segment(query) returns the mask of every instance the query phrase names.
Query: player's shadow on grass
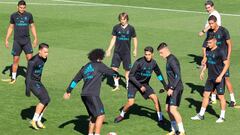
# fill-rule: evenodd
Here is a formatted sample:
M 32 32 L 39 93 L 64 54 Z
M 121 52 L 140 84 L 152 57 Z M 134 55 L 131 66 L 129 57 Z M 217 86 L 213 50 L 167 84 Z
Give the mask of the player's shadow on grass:
M 17 74 L 17 78 L 19 76 L 21 76 L 25 78 L 26 77 L 26 73 L 27 69 L 25 66 L 18 66 Z M 3 75 L 7 74 L 8 71 L 10 77 L 12 74 L 12 65 L 9 66 L 7 66 L 2 70 L 2 74 L 5 74 Z
M 74 130 L 83 134 L 86 135 L 88 134 L 88 129 L 89 119 L 88 121 L 89 116 L 85 115 L 79 115 L 81 116 L 77 116 L 73 119 L 65 122 L 58 126 L 58 128 L 63 128 L 68 125 L 70 124 L 74 124 Z
M 189 57 L 193 57 L 193 61 L 192 61 L 188 63 L 196 63 L 197 65 L 201 65 L 202 57 L 203 56 L 198 56 L 194 54 L 188 54 Z
M 83 134 L 83 135 L 87 135 L 88 133 L 89 117 L 88 115 L 79 115 L 81 116 L 77 116 L 73 119 L 65 122 L 58 126 L 58 128 L 63 128 L 68 125 L 70 124 L 74 124 L 74 130 Z M 107 122 L 102 123 L 105 124 L 107 124 Z
M 191 92 L 189 93 L 194 94 L 196 90 L 201 96 L 203 96 L 204 88 L 204 86 L 200 85 L 196 85 L 192 83 L 185 83 L 187 86 L 191 88 Z
M 136 115 L 150 118 L 151 119 L 157 123 L 159 127 L 166 131 L 170 131 L 171 127 L 171 124 L 169 120 L 167 120 L 163 115 L 163 121 L 165 121 L 161 124 L 158 123 L 158 117 L 155 110 L 147 107 L 142 106 L 135 104 L 132 106 L 131 106 L 130 110 L 125 114 L 124 119 L 125 120 L 129 119 L 130 115 Z M 124 108 L 122 107 L 118 110 L 120 111 Z
M 202 101 L 198 101 L 192 98 L 185 98 L 185 100 L 186 100 L 190 103 L 188 107 L 191 108 L 193 108 L 194 105 L 195 108 L 196 113 L 199 113 L 202 103 Z M 209 105 L 208 106 L 206 110 L 206 112 L 207 112 L 212 115 L 218 118 L 219 118 L 219 116 L 212 107 L 213 106 Z
M 31 119 L 29 120 L 31 120 L 35 112 L 35 110 L 36 106 L 29 106 L 31 107 L 22 110 L 20 114 L 22 119 L 25 120 Z M 48 121 L 44 118 L 42 118 L 42 122 Z
M 114 80 L 113 77 L 109 76 L 104 76 L 102 80 L 103 82 L 106 78 L 107 79 L 106 84 L 113 88 L 115 88 L 114 84 Z M 120 75 L 119 84 L 120 85 L 124 87 L 125 89 L 126 85 L 125 80 L 125 76 Z

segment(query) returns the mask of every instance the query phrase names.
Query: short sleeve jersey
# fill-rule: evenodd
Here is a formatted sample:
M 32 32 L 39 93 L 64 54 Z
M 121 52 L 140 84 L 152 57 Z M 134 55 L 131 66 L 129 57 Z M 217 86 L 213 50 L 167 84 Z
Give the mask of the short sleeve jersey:
M 33 23 L 34 23 L 32 14 L 28 12 L 25 12 L 22 14 L 18 12 L 13 13 L 10 17 L 10 24 L 14 24 L 14 40 L 19 40 L 17 41 L 25 40 L 29 40 L 30 38 L 29 29 L 29 25 Z
M 207 33 L 207 37 L 211 34 L 212 33 L 214 33 L 215 37 L 217 41 L 217 43 L 216 43 L 218 47 L 222 49 L 227 55 L 228 50 L 228 46 L 226 41 L 230 39 L 230 35 L 228 30 L 225 28 L 221 26 L 219 26 L 218 30 L 216 32 L 213 32 L 213 29 L 209 29 Z M 206 38 L 204 41 L 203 46 L 205 48 L 207 48 L 207 43 L 206 39 L 208 38 Z
M 112 35 L 117 37 L 116 38 L 114 53 L 115 52 L 121 53 L 125 54 L 123 53 L 130 53 L 131 49 L 131 45 L 130 47 L 131 42 L 131 38 L 132 38 L 136 37 L 136 33 L 134 27 L 128 24 L 129 25 L 125 28 L 122 27 L 121 24 L 118 24 L 114 26 L 112 31 Z
M 208 79 L 216 79 L 221 73 L 224 67 L 224 63 L 223 62 L 228 59 L 227 58 L 226 54 L 222 49 L 218 48 L 216 48 L 216 49 L 212 51 L 210 50 L 206 52 L 207 59 L 208 75 Z

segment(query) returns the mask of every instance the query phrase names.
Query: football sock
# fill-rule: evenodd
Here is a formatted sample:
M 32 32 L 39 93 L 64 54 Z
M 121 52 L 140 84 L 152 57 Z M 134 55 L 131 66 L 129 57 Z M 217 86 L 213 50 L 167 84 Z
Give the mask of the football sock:
M 16 80 L 16 72 L 12 72 L 12 79 Z
M 235 100 L 234 93 L 231 93 L 230 96 L 231 101 L 236 102 Z
M 119 87 L 119 79 L 115 78 L 114 79 L 114 85 L 117 87 Z
M 220 118 L 221 116 L 221 118 L 225 118 L 225 110 L 221 110 Z
M 158 118 L 159 121 L 163 120 L 162 116 L 162 112 L 157 112 Z
M 122 110 L 120 114 L 121 117 L 125 117 L 124 116 L 126 112 L 125 112 Z
M 181 122 L 179 123 L 178 124 L 179 132 L 180 132 L 184 133 L 185 131 L 183 125 L 183 123 Z
M 39 116 L 37 121 L 40 122 L 41 122 L 41 121 L 43 114 L 42 112 Z
M 32 120 L 35 121 L 37 121 L 38 120 L 39 114 L 35 113 Z
M 201 107 L 199 114 L 201 116 L 203 116 L 206 110 L 206 108 Z

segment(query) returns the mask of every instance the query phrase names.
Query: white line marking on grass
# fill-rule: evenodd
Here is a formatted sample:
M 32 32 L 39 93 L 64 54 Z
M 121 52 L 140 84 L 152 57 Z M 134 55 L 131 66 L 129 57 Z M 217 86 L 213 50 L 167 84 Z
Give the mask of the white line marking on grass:
M 101 5 L 91 4 L 67 4 L 61 3 L 63 4 L 59 3 L 26 3 L 29 5 L 33 5 L 48 6 L 95 6 L 99 7 Z M 0 2 L 0 4 L 7 4 L 16 5 L 16 2 Z
M 148 10 L 163 11 L 174 12 L 185 13 L 190 13 L 203 14 L 207 14 L 208 13 L 204 12 L 197 11 L 185 10 L 170 9 L 160 8 L 147 7 L 135 6 L 122 5 L 114 4 L 108 4 L 100 3 L 84 2 L 78 1 L 62 0 L 51 0 L 57 2 L 73 3 L 74 4 L 54 3 L 27 3 L 30 5 L 35 5 L 52 6 L 96 6 L 115 7 L 117 7 L 131 8 L 140 9 Z M 240 17 L 240 15 L 239 14 L 235 14 L 219 13 L 223 16 L 227 16 Z M 12 4 L 16 5 L 16 2 L 0 2 L 2 4 Z
M 174 12 L 189 13 L 205 14 L 209 14 L 205 12 L 196 11 L 186 10 L 171 9 L 159 8 L 148 7 L 134 6 L 123 5 L 113 4 L 96 3 L 88 2 L 77 1 L 65 0 L 51 0 L 54 1 L 63 2 L 70 3 L 74 3 L 78 4 L 76 3 L 83 4 L 90 4 L 102 6 L 118 7 L 132 8 L 139 9 L 151 10 L 164 11 Z M 240 17 L 240 15 L 238 14 L 234 14 L 220 13 L 221 15 L 226 16 L 233 16 Z

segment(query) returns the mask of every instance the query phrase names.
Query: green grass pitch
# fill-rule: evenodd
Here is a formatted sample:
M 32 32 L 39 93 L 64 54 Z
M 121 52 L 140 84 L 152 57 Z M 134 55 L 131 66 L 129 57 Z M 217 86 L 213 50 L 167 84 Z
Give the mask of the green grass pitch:
M 80 99 L 79 92 L 82 86 L 82 81 L 75 89 L 70 100 L 64 101 L 62 97 L 66 88 L 75 74 L 77 73 L 81 66 L 87 62 L 87 54 L 91 49 L 99 47 L 106 49 L 110 43 L 112 27 L 117 23 L 117 15 L 124 11 L 129 13 L 130 17 L 130 23 L 135 27 L 139 42 L 138 57 L 143 56 L 143 48 L 148 45 L 152 45 L 155 49 L 160 42 L 164 41 L 168 43 L 172 51 L 178 58 L 181 64 L 182 77 L 185 89 L 182 98 L 180 109 L 183 119 L 185 129 L 188 135 L 239 135 L 240 119 L 240 110 L 227 107 L 226 114 L 226 121 L 221 124 L 216 124 L 217 114 L 220 114 L 220 110 L 219 105 L 210 105 L 203 121 L 191 121 L 190 117 L 195 115 L 199 110 L 201 103 L 201 93 L 205 82 L 199 80 L 199 71 L 196 67 L 201 53 L 201 45 L 204 37 L 198 37 L 198 33 L 202 28 L 207 18 L 203 4 L 205 0 L 130 0 L 84 0 L 85 4 L 78 0 L 55 1 L 51 0 L 27 0 L 28 3 L 36 3 L 27 5 L 27 10 L 33 14 L 36 25 L 39 41 L 50 44 L 49 57 L 44 69 L 42 80 L 48 90 L 52 100 L 44 116 L 45 122 L 47 128 L 39 131 L 35 131 L 29 127 L 29 122 L 32 117 L 33 109 L 38 101 L 33 95 L 29 98 L 24 95 L 25 91 L 24 77 L 21 71 L 19 76 L 15 85 L 10 85 L 0 81 L 0 135 L 52 135 L 83 134 L 87 134 L 87 113 Z M 119 109 L 127 101 L 126 96 L 126 90 L 121 86 L 121 91 L 115 92 L 111 92 L 111 87 L 104 81 L 102 86 L 101 97 L 105 106 L 106 118 L 106 122 L 102 129 L 102 134 L 105 135 L 112 130 L 120 135 L 162 135 L 168 132 L 168 125 L 162 128 L 157 125 L 153 103 L 148 100 L 146 101 L 137 93 L 136 104 L 130 112 L 127 119 L 118 124 L 114 124 L 113 120 L 119 113 Z M 231 79 L 235 92 L 236 99 L 240 103 L 239 94 L 240 66 L 239 62 L 240 26 L 240 17 L 239 0 L 224 1 L 220 0 L 215 0 L 216 9 L 222 13 L 231 15 L 222 15 L 222 24 L 229 30 L 233 43 L 233 47 L 231 61 Z M 7 50 L 4 46 L 5 36 L 10 14 L 16 11 L 16 6 L 17 0 L 0 0 L 0 68 L 3 72 L 6 69 L 5 75 L 2 71 L 1 78 L 7 78 L 9 73 L 9 67 L 12 63 L 11 49 Z M 156 52 L 155 58 L 159 64 L 165 77 L 165 63 Z M 151 84 L 154 89 L 158 90 L 162 87 L 153 73 Z M 22 70 L 26 67 L 26 61 L 24 55 L 22 54 L 20 65 Z M 158 94 L 163 110 L 166 94 Z M 105 58 L 104 63 L 110 66 L 111 58 Z M 181 12 L 182 10 L 187 11 L 197 11 L 203 13 L 189 12 Z M 229 102 L 229 95 L 227 91 L 225 95 Z M 166 112 L 163 111 L 166 119 L 168 119 Z M 119 73 L 124 74 L 122 67 Z M 172 11 L 161 9 L 177 9 Z M 37 53 L 37 49 L 34 49 L 34 53 Z

